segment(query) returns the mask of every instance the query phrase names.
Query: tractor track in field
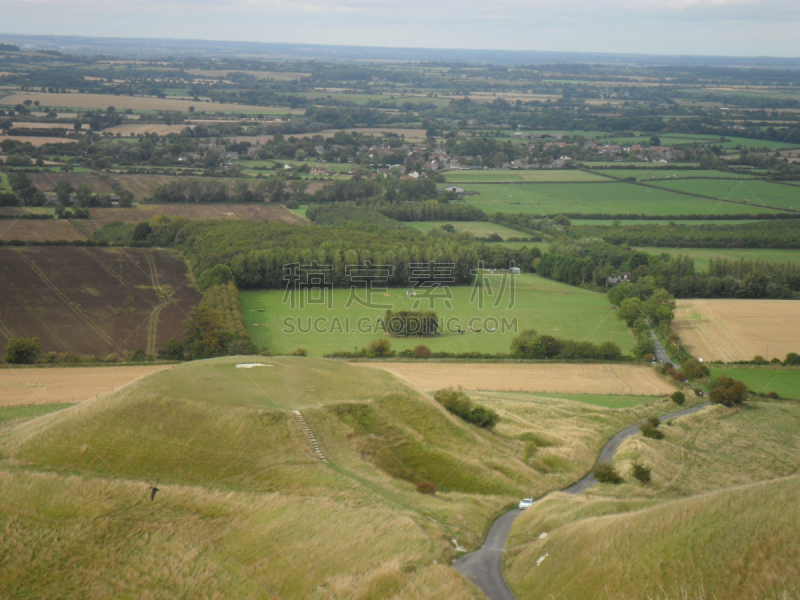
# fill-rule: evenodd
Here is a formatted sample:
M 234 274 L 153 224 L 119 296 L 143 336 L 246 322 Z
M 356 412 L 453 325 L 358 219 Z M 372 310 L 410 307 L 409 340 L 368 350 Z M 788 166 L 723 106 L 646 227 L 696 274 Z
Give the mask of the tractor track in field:
M 156 263 L 149 252 L 145 252 L 144 255 L 147 261 L 152 284 L 159 297 L 159 301 L 150 314 L 148 320 L 147 331 L 146 354 L 155 356 L 158 349 L 157 339 L 160 314 L 167 304 L 166 298 L 167 294 L 160 285 Z

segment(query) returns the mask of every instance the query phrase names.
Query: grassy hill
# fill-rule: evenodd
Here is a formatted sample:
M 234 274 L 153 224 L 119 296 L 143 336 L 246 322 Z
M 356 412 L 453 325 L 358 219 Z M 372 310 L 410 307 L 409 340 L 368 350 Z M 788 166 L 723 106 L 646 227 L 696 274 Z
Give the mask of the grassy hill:
M 532 541 L 510 550 L 506 557 L 506 576 L 517 598 L 596 599 L 627 598 L 796 598 L 800 553 L 797 531 L 800 509 L 797 499 L 800 488 L 800 476 L 721 491 L 644 508 L 630 501 L 608 501 L 604 503 L 557 494 L 523 514 L 515 527 L 517 534 L 512 541 L 519 542 L 522 533 Z M 542 532 L 548 532 L 546 539 L 537 539 Z
M 505 573 L 518 598 L 539 597 L 568 598 L 795 598 L 800 577 L 796 495 L 800 489 L 800 429 L 800 403 L 792 401 L 758 401 L 745 408 L 732 409 L 716 406 L 660 427 L 666 438 L 657 441 L 637 435 L 622 444 L 613 462 L 625 480 L 621 485 L 601 484 L 579 498 L 556 493 L 543 500 L 514 523 L 505 564 Z M 634 460 L 652 468 L 652 482 L 643 486 L 629 475 Z M 546 555 L 541 565 L 548 568 L 536 568 L 537 560 Z M 543 531 L 549 536 L 537 539 Z
M 477 591 L 446 566 L 455 553 L 451 538 L 475 548 L 496 512 L 516 500 L 532 485 L 547 487 L 546 476 L 525 463 L 521 441 L 477 429 L 454 418 L 428 397 L 411 390 L 386 373 L 317 359 L 253 358 L 269 366 L 247 370 L 234 366 L 243 359 L 226 358 L 180 365 L 147 378 L 115 394 L 48 414 L 16 413 L 0 424 L 0 520 L 4 533 L 0 546 L 4 564 L 0 596 L 17 598 L 62 597 L 142 597 L 140 590 L 150 590 L 150 597 L 267 598 L 476 598 Z M 317 459 L 293 409 L 302 410 L 329 460 L 328 466 Z M 434 482 L 440 490 L 435 497 L 416 493 L 415 484 L 423 480 Z M 151 484 L 161 489 L 153 503 L 148 496 Z

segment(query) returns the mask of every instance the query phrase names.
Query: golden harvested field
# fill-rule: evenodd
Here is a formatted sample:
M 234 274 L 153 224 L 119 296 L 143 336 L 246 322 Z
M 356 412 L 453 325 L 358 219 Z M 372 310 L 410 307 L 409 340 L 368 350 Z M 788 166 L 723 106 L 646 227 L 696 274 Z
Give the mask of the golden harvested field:
M 113 105 L 119 112 L 129 109 L 141 111 L 154 111 L 163 110 L 188 112 L 189 106 L 195 106 L 198 111 L 258 113 L 301 113 L 305 111 L 280 107 L 269 107 L 208 102 L 194 102 L 189 100 L 165 99 L 152 97 L 122 96 L 95 94 L 84 94 L 72 93 L 64 94 L 29 92 L 20 92 L 0 99 L 0 104 L 12 106 L 24 103 L 26 100 L 37 101 L 44 107 L 83 109 L 105 109 Z
M 86 240 L 85 236 L 80 232 L 68 220 L 0 220 L 0 241 L 20 240 L 25 241 L 71 241 Z
M 12 140 L 24 143 L 29 143 L 35 147 L 39 147 L 48 144 L 71 143 L 77 143 L 77 140 L 73 139 L 56 137 L 30 136 L 10 136 L 0 135 L 0 142 L 7 140 Z
M 56 368 L 40 368 L 0 369 L 0 407 L 35 404 L 47 404 L 80 402 L 121 388 L 148 375 L 170 368 L 170 366 L 156 366 L 108 367 Z
M 125 137 L 129 136 L 132 134 L 137 135 L 152 134 L 154 133 L 161 136 L 174 133 L 178 134 L 187 128 L 194 128 L 194 125 L 188 125 L 184 124 L 176 125 L 154 124 L 124 124 L 108 128 L 104 131 L 115 135 L 118 133 Z
M 382 369 L 394 374 L 416 388 L 428 391 L 460 386 L 469 391 L 495 391 L 627 395 L 651 395 L 656 396 L 670 393 L 675 390 L 657 375 L 652 368 L 643 366 L 599 364 L 524 364 L 510 363 L 488 364 L 442 363 L 427 362 L 423 363 L 392 363 L 370 364 L 366 366 Z
M 776 357 L 783 359 L 790 352 L 798 352 L 800 347 L 800 301 L 782 300 L 679 300 L 673 327 L 691 354 L 707 361 L 719 361 L 728 362 L 751 359 L 757 354 L 769 359 Z

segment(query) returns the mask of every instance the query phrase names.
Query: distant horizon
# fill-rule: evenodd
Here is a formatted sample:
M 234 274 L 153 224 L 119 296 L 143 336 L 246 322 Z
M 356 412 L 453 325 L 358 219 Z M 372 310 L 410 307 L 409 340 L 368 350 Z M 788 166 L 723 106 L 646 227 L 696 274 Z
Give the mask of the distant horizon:
M 400 62 L 431 62 L 448 60 L 452 62 L 477 62 L 490 63 L 489 55 L 499 58 L 504 55 L 518 58 L 514 63 L 518 65 L 525 64 L 521 57 L 551 57 L 550 62 L 560 62 L 558 58 L 600 58 L 617 59 L 608 61 L 588 60 L 565 61 L 576 63 L 626 63 L 623 59 L 631 59 L 651 65 L 653 59 L 662 59 L 660 63 L 677 66 L 705 66 L 703 59 L 732 66 L 738 61 L 749 63 L 760 61 L 792 62 L 800 68 L 800 56 L 763 55 L 689 54 L 634 53 L 601 51 L 578 51 L 533 49 L 527 50 L 512 50 L 497 48 L 430 47 L 416 48 L 405 46 L 379 45 L 306 43 L 302 42 L 267 42 L 250 40 L 198 39 L 175 37 L 143 37 L 31 34 L 0 32 L 0 43 L 30 46 L 35 49 L 94 54 L 108 54 L 118 52 L 121 56 L 130 55 L 125 51 L 145 42 L 167 43 L 171 48 L 160 48 L 165 53 L 181 51 L 180 45 L 186 43 L 190 47 L 182 50 L 189 56 L 209 53 L 200 51 L 215 46 L 230 49 L 221 55 L 235 55 L 235 47 L 248 46 L 299 51 L 303 49 L 338 50 L 341 56 L 308 55 L 274 56 L 274 59 L 281 58 L 293 60 L 352 60 Z M 345 51 L 382 52 L 388 55 L 397 52 L 410 53 L 407 58 L 365 56 L 356 59 Z M 484 55 L 484 59 L 474 55 L 471 60 L 456 60 L 458 54 Z M 419 57 L 425 54 L 453 54 L 452 58 L 441 57 Z M 691 64 L 685 64 L 679 59 L 691 59 Z M 785 67 L 792 65 L 766 65 L 762 66 Z M 154 54 L 153 59 L 162 58 Z M 159 50 L 150 48 L 151 52 Z M 265 54 L 264 59 L 271 58 Z M 540 61 L 530 61 L 534 64 Z
M 227 0 L 223 3 L 216 0 L 105 0 L 7 0 L 0 6 L 3 28 L 18 35 L 90 37 L 101 31 L 107 39 L 195 41 L 209 39 L 230 43 L 244 42 L 359 47 L 369 48 L 523 52 L 599 53 L 615 55 L 800 58 L 797 34 L 800 29 L 800 9 L 793 0 L 607 0 L 601 3 L 591 0 L 497 0 L 490 4 L 467 0 L 448 0 L 438 3 L 409 0 L 400 7 L 386 0 Z

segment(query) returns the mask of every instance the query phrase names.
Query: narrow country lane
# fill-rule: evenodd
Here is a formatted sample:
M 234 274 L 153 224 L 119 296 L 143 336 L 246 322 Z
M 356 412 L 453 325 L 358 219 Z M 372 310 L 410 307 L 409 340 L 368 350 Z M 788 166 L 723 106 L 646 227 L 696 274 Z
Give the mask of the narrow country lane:
M 515 520 L 522 514 L 522 510 L 514 509 L 499 517 L 493 525 L 483 546 L 475 552 L 461 557 L 453 564 L 454 568 L 482 590 L 489 600 L 516 600 L 507 584 L 502 573 L 502 557 L 510 530 Z M 597 462 L 610 462 L 623 441 L 639 432 L 641 422 L 623 430 L 614 436 L 604 447 Z M 563 492 L 576 495 L 582 493 L 597 483 L 594 473 L 590 472 L 586 477 L 565 489 Z M 661 423 L 697 412 L 708 406 L 707 402 L 702 404 L 665 415 L 660 418 Z M 657 343 L 657 348 L 661 345 Z

